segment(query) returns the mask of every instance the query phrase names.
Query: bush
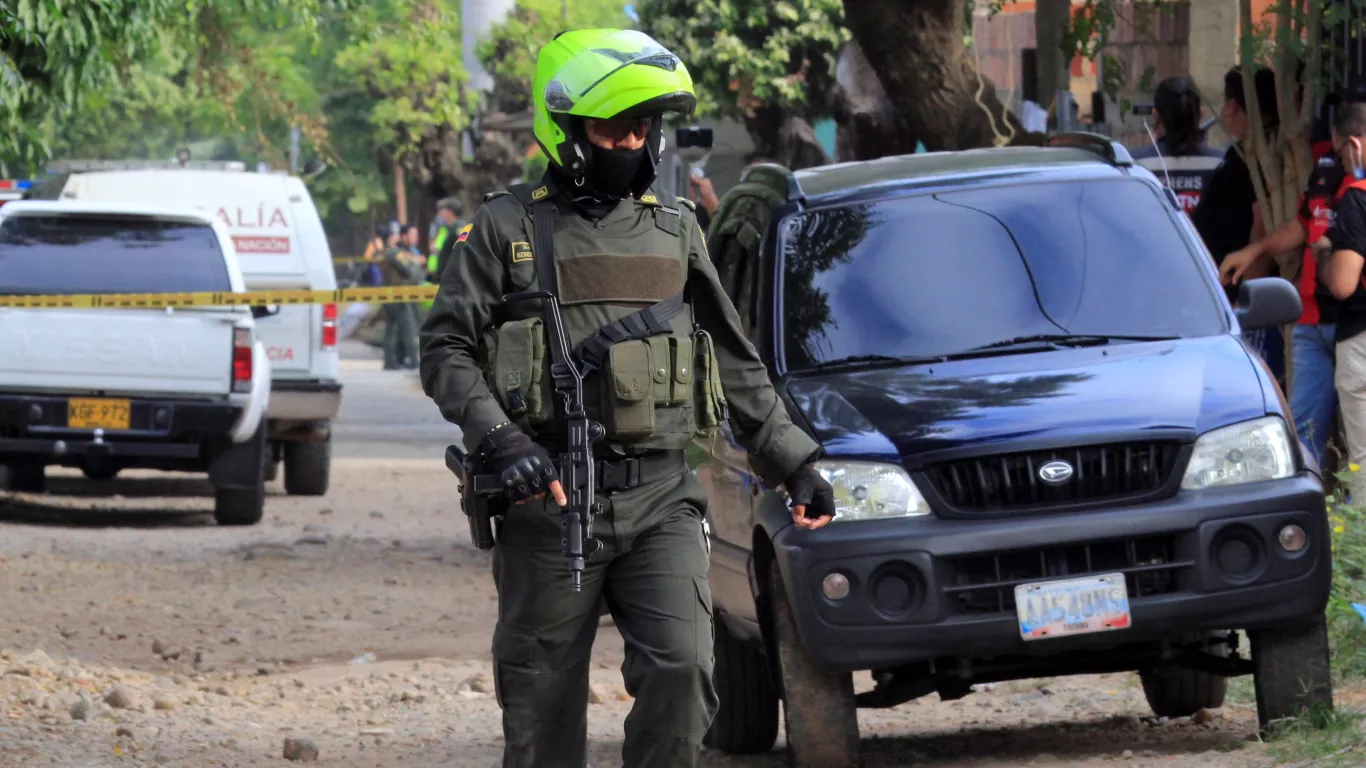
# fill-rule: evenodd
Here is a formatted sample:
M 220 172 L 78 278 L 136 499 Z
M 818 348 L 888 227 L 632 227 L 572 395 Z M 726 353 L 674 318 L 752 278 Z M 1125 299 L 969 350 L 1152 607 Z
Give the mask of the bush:
M 1348 470 L 1339 474 L 1338 488 L 1328 496 L 1328 510 L 1332 541 L 1333 568 L 1332 591 L 1327 611 L 1327 618 L 1335 670 L 1339 677 L 1348 679 L 1366 677 L 1366 621 L 1352 606 L 1353 602 L 1366 604 L 1366 508 L 1346 504 L 1347 475 L 1360 469 L 1355 465 L 1349 465 Z

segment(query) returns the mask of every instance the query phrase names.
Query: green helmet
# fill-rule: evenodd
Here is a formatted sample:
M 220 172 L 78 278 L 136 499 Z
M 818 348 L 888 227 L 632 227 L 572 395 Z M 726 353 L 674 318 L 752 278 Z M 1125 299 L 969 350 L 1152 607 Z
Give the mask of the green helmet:
M 575 178 L 584 177 L 593 155 L 582 126 L 582 118 L 653 117 L 646 144 L 647 162 L 642 163 L 643 184 L 632 185 L 642 189 L 653 181 L 663 146 L 663 114 L 670 112 L 691 112 L 696 103 L 692 80 L 681 60 L 646 34 L 634 30 L 592 29 L 563 32 L 540 50 L 533 86 L 533 128 L 537 141 L 551 162 Z

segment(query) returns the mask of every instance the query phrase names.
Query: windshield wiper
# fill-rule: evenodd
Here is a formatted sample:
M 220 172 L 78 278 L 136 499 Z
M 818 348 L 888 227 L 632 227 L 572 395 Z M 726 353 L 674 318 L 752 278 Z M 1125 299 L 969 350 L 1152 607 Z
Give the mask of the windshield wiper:
M 1026 344 L 1039 344 L 1043 343 L 1063 345 L 1099 345 L 1115 341 L 1159 341 L 1170 340 L 1178 337 L 1166 336 L 1084 334 L 1040 334 L 1016 337 L 964 350 L 969 352 L 1002 348 Z
M 911 365 L 946 362 L 948 358 L 944 356 L 893 356 L 877 354 L 869 354 L 846 357 L 835 360 L 819 362 L 805 366 L 800 370 L 827 370 L 859 366 L 894 365 Z

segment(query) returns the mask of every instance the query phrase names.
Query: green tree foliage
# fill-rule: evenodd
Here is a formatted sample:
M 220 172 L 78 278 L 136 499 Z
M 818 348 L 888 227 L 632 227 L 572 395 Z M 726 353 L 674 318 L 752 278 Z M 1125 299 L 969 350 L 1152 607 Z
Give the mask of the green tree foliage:
M 843 22 L 843 5 L 837 0 L 643 0 L 638 4 L 642 27 L 685 60 L 699 90 L 699 114 L 746 118 L 759 108 L 771 107 L 812 120 L 828 116 L 838 50 L 851 37 Z
M 631 28 L 635 25 L 625 12 L 625 0 L 574 0 L 570 3 L 559 0 L 520 0 L 505 21 L 493 27 L 489 35 L 479 46 L 477 52 L 481 63 L 494 79 L 492 106 L 497 111 L 512 113 L 530 110 L 530 91 L 539 50 L 558 33 L 567 29 L 590 28 Z

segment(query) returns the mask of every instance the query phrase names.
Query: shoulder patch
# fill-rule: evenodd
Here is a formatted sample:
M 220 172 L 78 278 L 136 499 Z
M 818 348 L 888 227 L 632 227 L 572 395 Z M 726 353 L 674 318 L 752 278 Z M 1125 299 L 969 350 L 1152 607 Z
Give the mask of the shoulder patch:
M 472 230 L 474 224 L 470 223 L 465 225 L 459 230 L 456 243 L 461 243 L 465 241 Z
M 510 261 L 513 263 L 519 263 L 533 261 L 533 252 L 529 243 L 525 242 L 512 242 L 510 245 Z
M 660 205 L 659 201 L 656 195 L 652 193 L 647 193 L 639 196 L 639 202 L 649 205 Z
M 695 212 L 696 210 L 696 206 L 695 202 L 687 198 L 679 196 L 677 199 L 678 203 L 682 205 Z
M 531 196 L 532 200 L 540 200 L 548 196 L 549 192 L 548 187 L 542 186 L 532 191 Z

